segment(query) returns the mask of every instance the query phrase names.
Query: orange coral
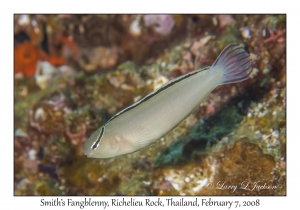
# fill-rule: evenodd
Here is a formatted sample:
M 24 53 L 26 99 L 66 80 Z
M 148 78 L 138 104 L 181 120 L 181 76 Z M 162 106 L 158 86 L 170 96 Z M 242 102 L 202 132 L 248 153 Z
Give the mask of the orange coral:
M 52 65 L 54 66 L 58 66 L 65 65 L 66 63 L 65 59 L 57 57 L 52 56 L 48 56 L 46 60 Z
M 78 53 L 78 49 L 77 46 L 74 41 L 72 37 L 64 36 L 63 36 L 59 39 L 57 40 L 60 41 L 62 44 L 71 49 L 74 54 L 77 54 Z
M 40 60 L 45 61 L 45 60 L 52 64 L 52 65 L 57 66 L 63 65 L 67 62 L 62 58 L 58 58 L 53 56 L 48 56 L 46 53 L 29 43 L 25 43 L 23 44 L 15 47 L 14 52 L 14 74 L 21 73 L 23 73 L 24 76 L 29 77 L 34 75 L 36 71 L 36 62 Z
M 33 46 L 29 43 L 25 43 L 14 48 L 14 72 L 15 74 L 21 72 L 26 76 L 33 76 L 36 70 L 36 62 L 39 60 L 44 60 L 46 57 L 45 53 L 41 53 L 37 48 Z

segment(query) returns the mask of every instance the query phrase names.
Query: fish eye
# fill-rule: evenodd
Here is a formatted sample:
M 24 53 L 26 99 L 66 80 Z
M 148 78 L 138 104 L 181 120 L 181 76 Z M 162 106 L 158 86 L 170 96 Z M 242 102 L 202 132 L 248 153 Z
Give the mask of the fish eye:
M 91 148 L 93 150 L 97 149 L 101 141 L 104 131 L 104 127 L 102 127 L 102 128 L 97 139 L 92 143 Z

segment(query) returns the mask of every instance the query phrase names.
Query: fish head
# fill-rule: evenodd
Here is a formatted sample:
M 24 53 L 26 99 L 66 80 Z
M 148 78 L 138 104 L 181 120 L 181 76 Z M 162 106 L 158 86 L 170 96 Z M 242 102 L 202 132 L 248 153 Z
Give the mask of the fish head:
M 108 158 L 113 157 L 118 155 L 119 146 L 120 145 L 113 143 L 117 141 L 117 136 L 110 133 L 109 130 L 102 126 L 91 135 L 86 142 L 84 146 L 84 153 L 87 157 L 94 158 Z

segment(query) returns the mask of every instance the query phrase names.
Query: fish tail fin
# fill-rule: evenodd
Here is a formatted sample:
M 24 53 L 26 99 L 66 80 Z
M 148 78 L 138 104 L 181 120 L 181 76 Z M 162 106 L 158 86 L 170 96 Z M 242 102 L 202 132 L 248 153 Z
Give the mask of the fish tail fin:
M 221 83 L 221 84 L 225 84 L 239 82 L 248 79 L 250 74 L 252 70 L 252 61 L 249 54 L 241 47 L 237 44 L 233 43 L 226 46 L 211 67 L 217 70 L 222 74 Z

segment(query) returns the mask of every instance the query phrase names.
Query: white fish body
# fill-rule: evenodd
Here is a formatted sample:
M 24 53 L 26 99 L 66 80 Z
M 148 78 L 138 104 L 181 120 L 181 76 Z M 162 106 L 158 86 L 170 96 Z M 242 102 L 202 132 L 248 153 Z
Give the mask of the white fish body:
M 164 85 L 137 102 L 118 113 L 105 123 L 105 124 L 92 134 L 85 144 L 84 148 L 84 152 L 88 157 L 101 158 L 108 158 L 134 152 L 146 147 L 159 139 L 190 115 L 193 110 L 206 98 L 209 93 L 219 85 L 224 84 L 242 81 L 248 79 L 252 69 L 252 63 L 249 54 L 236 44 L 229 44 L 221 53 L 212 66 L 204 69 L 194 71 L 174 79 Z

